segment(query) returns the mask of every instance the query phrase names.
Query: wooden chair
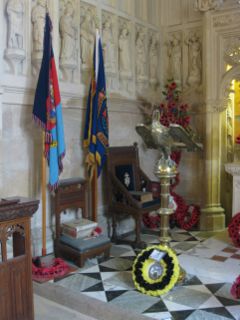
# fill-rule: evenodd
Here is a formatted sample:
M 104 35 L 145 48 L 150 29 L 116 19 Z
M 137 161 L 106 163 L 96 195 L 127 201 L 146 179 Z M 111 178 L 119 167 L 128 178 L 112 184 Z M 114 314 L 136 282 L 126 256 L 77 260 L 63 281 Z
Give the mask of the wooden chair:
M 142 216 L 144 213 L 156 210 L 160 208 L 160 199 L 156 199 L 143 203 L 135 199 L 131 193 L 131 191 L 142 191 L 140 190 L 150 191 L 151 181 L 141 169 L 139 165 L 138 147 L 136 143 L 132 146 L 109 147 L 107 151 L 107 165 L 108 187 L 108 212 L 112 219 L 112 242 L 119 242 L 120 239 L 117 234 L 117 218 L 123 215 L 132 216 L 135 221 L 135 240 L 133 246 L 143 248 L 145 245 L 141 240 L 140 236 Z

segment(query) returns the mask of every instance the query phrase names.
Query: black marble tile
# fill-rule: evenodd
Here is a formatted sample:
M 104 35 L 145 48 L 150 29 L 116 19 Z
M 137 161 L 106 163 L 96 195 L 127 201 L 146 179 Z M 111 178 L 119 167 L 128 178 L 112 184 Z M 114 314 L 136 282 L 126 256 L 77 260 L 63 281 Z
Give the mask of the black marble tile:
M 205 285 L 209 290 L 210 291 L 214 294 L 226 283 L 217 283 L 215 284 L 205 284 Z
M 149 308 L 144 311 L 144 313 L 148 313 L 161 312 L 168 311 L 168 310 L 166 306 L 162 300 L 160 300 L 160 301 L 156 303 Z
M 107 299 L 108 302 L 118 297 L 126 292 L 128 292 L 128 290 L 115 290 L 113 291 L 105 291 L 105 292 Z
M 99 266 L 100 272 L 117 272 L 118 270 L 107 267 L 100 265 Z
M 102 282 L 99 283 L 84 290 L 82 291 L 85 292 L 91 292 L 104 291 L 104 288 Z
M 186 310 L 182 311 L 177 311 L 171 312 L 172 318 L 174 320 L 184 320 L 188 318 L 195 310 Z
M 228 310 L 223 307 L 217 307 L 219 308 L 214 308 L 200 309 L 211 314 L 217 315 L 225 317 L 229 319 L 234 319 L 234 317 L 230 314 Z
M 223 306 L 229 306 L 240 305 L 240 300 L 237 301 L 223 297 L 217 296 L 218 295 L 214 296 L 221 302 Z
M 95 272 L 97 273 L 81 273 L 82 275 L 87 276 L 94 279 L 98 280 L 102 280 L 101 277 L 100 271 L 99 273 Z
M 197 285 L 202 285 L 202 282 L 195 276 L 187 276 L 184 280 L 180 285 L 182 286 Z

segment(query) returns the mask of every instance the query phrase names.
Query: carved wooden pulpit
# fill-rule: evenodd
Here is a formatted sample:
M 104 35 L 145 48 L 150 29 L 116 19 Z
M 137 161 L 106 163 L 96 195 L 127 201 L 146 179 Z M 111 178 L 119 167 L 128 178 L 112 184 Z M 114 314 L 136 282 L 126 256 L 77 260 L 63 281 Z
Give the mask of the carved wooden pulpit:
M 34 320 L 32 281 L 31 240 L 30 219 L 37 209 L 38 209 L 39 201 L 23 198 L 15 198 L 11 198 L 0 200 L 0 320 Z

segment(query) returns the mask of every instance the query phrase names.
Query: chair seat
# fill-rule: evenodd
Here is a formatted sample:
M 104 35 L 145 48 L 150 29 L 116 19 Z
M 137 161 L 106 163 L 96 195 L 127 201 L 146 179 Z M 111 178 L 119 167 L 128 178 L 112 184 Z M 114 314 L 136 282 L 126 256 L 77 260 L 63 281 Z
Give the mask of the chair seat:
M 63 234 L 60 238 L 60 242 L 65 244 L 71 247 L 76 250 L 77 250 L 81 253 L 93 248 L 96 248 L 102 246 L 102 245 L 110 243 L 110 239 L 106 236 L 105 235 L 101 235 L 97 237 L 93 237 L 88 239 L 81 239 L 83 238 L 77 239 L 73 239 L 64 235 Z

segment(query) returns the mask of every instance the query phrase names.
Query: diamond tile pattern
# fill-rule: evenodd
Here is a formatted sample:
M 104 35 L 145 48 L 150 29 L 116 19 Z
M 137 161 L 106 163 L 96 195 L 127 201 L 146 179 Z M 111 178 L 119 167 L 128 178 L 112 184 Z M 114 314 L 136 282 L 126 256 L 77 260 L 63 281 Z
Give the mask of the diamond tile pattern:
M 199 276 L 188 274 L 183 283 L 177 285 L 168 293 L 160 297 L 153 297 L 140 293 L 135 289 L 131 273 L 131 268 L 134 260 L 139 251 L 127 245 L 113 245 L 111 251 L 111 257 L 107 260 L 102 258 L 90 260 L 84 268 L 78 270 L 64 278 L 56 281 L 58 285 L 69 288 L 75 292 L 79 292 L 107 303 L 121 308 L 128 309 L 138 314 L 142 314 L 152 319 L 177 320 L 187 319 L 188 320 L 227 320 L 231 319 L 240 320 L 240 300 L 236 300 L 231 296 L 230 291 L 231 283 L 215 282 L 206 269 L 206 278 Z M 238 261 L 237 256 L 234 260 L 232 255 L 239 255 L 239 250 L 226 244 L 225 246 L 217 242 L 213 239 L 206 240 L 196 232 L 187 232 L 182 230 L 174 229 L 172 232 L 172 246 L 178 255 L 182 253 L 190 252 L 194 255 L 207 255 L 210 259 L 215 256 L 220 256 L 219 263 L 226 263 L 226 260 L 230 260 L 227 267 L 230 273 L 231 267 L 231 262 Z M 158 242 L 159 233 L 149 232 L 143 234 L 143 239 L 150 245 Z

